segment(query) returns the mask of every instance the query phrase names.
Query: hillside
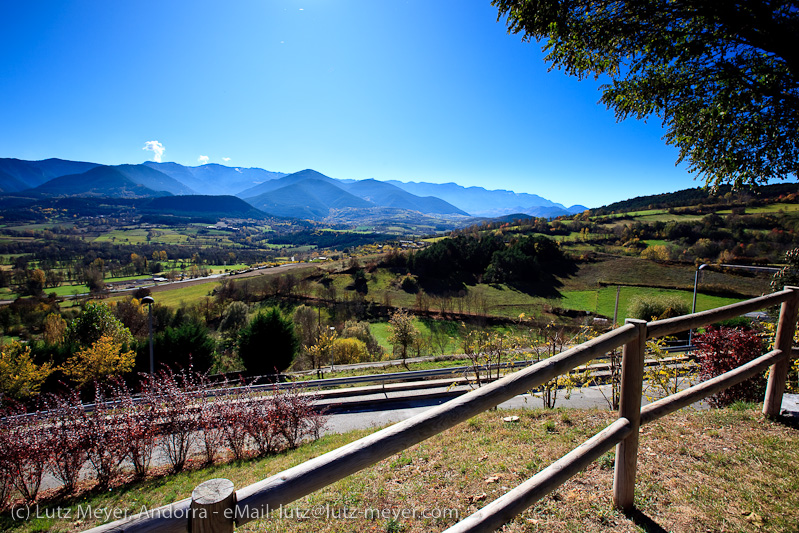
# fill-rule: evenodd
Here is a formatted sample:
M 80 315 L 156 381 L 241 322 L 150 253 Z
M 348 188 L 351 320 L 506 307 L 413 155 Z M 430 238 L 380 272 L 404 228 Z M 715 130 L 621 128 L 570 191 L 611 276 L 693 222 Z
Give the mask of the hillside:
M 159 171 L 144 165 L 119 165 L 114 167 L 135 183 L 156 191 L 165 191 L 175 195 L 185 195 L 196 194 L 194 191 L 182 183 Z
M 100 165 L 94 163 L 62 160 L 54 158 L 38 161 L 29 161 L 11 158 L 0 158 L 0 188 L 5 192 L 17 192 L 25 189 L 37 187 L 54 178 L 66 175 L 82 173 Z
M 0 193 L 11 193 L 21 191 L 30 187 L 26 183 L 0 169 Z
M 772 200 L 784 195 L 799 193 L 799 184 L 793 183 L 780 183 L 750 188 L 735 190 L 729 185 L 720 186 L 717 190 L 701 187 L 686 189 L 674 192 L 643 196 L 633 198 L 617 202 L 591 210 L 592 214 L 599 215 L 617 212 L 631 211 L 649 209 L 661 209 L 673 207 L 682 207 L 711 202 L 718 198 L 733 194 L 739 195 L 742 199 L 755 198 L 763 200 Z
M 269 192 L 296 184 L 308 180 L 313 180 L 322 181 L 326 183 L 340 188 L 338 180 L 331 178 L 312 169 L 306 169 L 301 171 L 256 185 L 240 192 L 235 195 L 241 198 L 253 198 Z
M 196 215 L 210 215 L 220 218 L 224 217 L 237 218 L 251 218 L 260 219 L 265 218 L 265 214 L 239 198 L 229 195 L 214 196 L 210 195 L 184 195 L 182 196 L 168 196 L 157 198 L 142 206 L 142 209 L 167 214 Z
M 799 518 L 799 470 L 799 435 L 795 427 L 763 418 L 752 405 L 730 409 L 679 412 L 641 428 L 636 489 L 638 510 L 629 516 L 613 508 L 612 495 L 614 452 L 607 453 L 507 525 L 506 531 L 626 533 L 645 531 L 753 531 L 771 533 L 794 531 Z M 559 409 L 501 409 L 488 411 L 330 485 L 281 509 L 286 514 L 248 524 L 247 531 L 315 532 L 326 533 L 340 532 L 345 509 L 354 514 L 346 523 L 346 531 L 356 533 L 378 531 L 417 533 L 445 530 L 534 475 L 607 426 L 616 416 L 607 410 Z M 199 467 L 154 481 L 134 482 L 117 490 L 86 492 L 77 500 L 57 499 L 39 504 L 39 513 L 78 513 L 79 508 L 111 508 L 138 514 L 145 500 L 151 509 L 188 496 L 198 484 L 223 474 L 239 489 L 376 432 L 374 428 L 327 435 L 285 453 L 248 459 L 224 466 Z M 100 524 L 100 517 L 89 515 L 86 521 L 44 519 L 14 520 L 8 515 L 0 517 L 0 529 L 14 533 L 40 532 L 55 521 L 60 531 L 77 532 Z M 299 513 L 316 509 L 337 513 L 334 519 L 316 518 L 298 519 Z M 387 513 L 376 520 L 363 515 L 368 508 Z M 400 515 L 403 509 L 416 510 L 416 515 Z M 507 416 L 518 416 L 516 423 L 503 422 Z M 425 518 L 421 513 L 437 513 L 438 518 Z
M 135 182 L 127 176 L 124 170 L 108 166 L 100 166 L 83 173 L 63 176 L 51 180 L 29 191 L 34 194 L 44 196 L 82 196 L 134 198 L 164 196 L 172 194 L 165 191 L 157 191 Z
M 320 179 L 310 178 L 301 180 L 251 198 L 246 198 L 247 202 L 264 212 L 278 216 L 305 218 L 316 220 L 326 217 L 332 209 L 373 207 L 373 204 L 349 193 L 329 182 Z

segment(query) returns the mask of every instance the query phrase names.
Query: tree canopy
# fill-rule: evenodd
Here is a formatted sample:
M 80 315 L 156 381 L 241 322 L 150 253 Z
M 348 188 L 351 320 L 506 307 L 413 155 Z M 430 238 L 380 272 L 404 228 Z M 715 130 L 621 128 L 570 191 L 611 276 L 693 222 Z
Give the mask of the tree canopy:
M 239 354 L 249 374 L 254 375 L 264 375 L 282 371 L 290 366 L 299 347 L 299 343 L 291 320 L 283 316 L 278 308 L 271 308 L 255 315 L 248 325 L 241 330 L 239 340 Z
M 796 175 L 799 161 L 799 55 L 799 2 L 792 0 L 736 0 L 725 2 L 708 0 L 492 0 L 501 17 L 507 17 L 508 30 L 529 40 L 545 41 L 546 61 L 581 79 L 589 75 L 609 77 L 611 82 L 603 85 L 601 101 L 615 112 L 617 118 L 660 116 L 667 130 L 664 140 L 680 149 L 679 161 L 687 160 L 690 171 L 704 177 L 707 184 L 752 185 Z

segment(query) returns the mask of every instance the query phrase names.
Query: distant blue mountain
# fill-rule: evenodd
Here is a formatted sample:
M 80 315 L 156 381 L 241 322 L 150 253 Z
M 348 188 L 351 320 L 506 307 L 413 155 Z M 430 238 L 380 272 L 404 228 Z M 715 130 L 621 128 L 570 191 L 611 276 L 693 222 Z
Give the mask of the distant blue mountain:
M 222 165 L 210 163 L 194 167 L 190 167 L 170 162 L 163 163 L 151 162 L 145 162 L 144 165 L 155 169 L 179 181 L 198 193 L 210 195 L 228 195 L 254 187 L 259 184 L 287 176 L 283 173 L 267 171 L 259 168 L 247 168 L 229 167 Z M 239 194 L 235 194 L 241 198 L 246 197 Z
M 315 180 L 322 181 L 340 188 L 340 182 L 316 171 L 311 169 L 306 169 L 301 171 L 268 181 L 262 183 L 244 190 L 235 195 L 241 198 L 251 198 L 307 180 Z
M 344 188 L 350 192 L 379 206 L 406 209 L 429 214 L 456 215 L 468 216 L 468 213 L 441 199 L 433 196 L 422 197 L 407 192 L 392 184 L 372 179 L 367 179 L 344 184 Z
M 333 209 L 375 207 L 372 203 L 349 193 L 333 183 L 323 180 L 310 177 L 299 181 L 291 182 L 277 189 L 271 190 L 245 200 L 256 208 L 273 215 L 288 217 L 305 218 L 317 220 L 327 217 Z
M 0 158 L 0 188 L 5 192 L 16 192 L 38 186 L 54 178 L 66 175 L 82 173 L 100 165 L 95 163 L 70 161 L 53 158 L 39 161 L 29 161 L 11 158 Z
M 539 215 L 531 212 L 535 208 L 557 208 L 563 210 L 558 215 L 569 214 L 570 209 L 561 204 L 556 203 L 534 194 L 518 193 L 507 190 L 489 190 L 483 187 L 466 187 L 453 183 L 438 184 L 423 182 L 402 182 L 394 180 L 385 181 L 416 195 L 434 196 L 442 199 L 474 216 L 494 217 L 514 213 L 527 213 L 536 216 L 551 216 L 543 214 Z M 539 210 L 540 213 L 553 213 L 557 211 L 553 210 Z
M 156 191 L 136 182 L 128 176 L 124 170 L 117 167 L 105 166 L 99 166 L 80 174 L 66 175 L 55 178 L 37 187 L 24 191 L 37 196 L 80 197 L 138 198 L 163 196 L 172 195 L 166 191 Z
M 344 182 L 331 178 L 311 169 L 307 169 L 278 179 L 266 182 L 238 194 L 257 208 L 272 214 L 284 216 L 306 217 L 316 219 L 326 218 L 333 209 L 354 208 L 390 207 L 416 211 L 427 214 L 454 215 L 468 215 L 465 212 L 438 198 L 416 196 L 393 185 L 375 180 L 368 180 Z
M 103 166 L 96 163 L 50 159 L 39 161 L 0 158 L 0 194 L 63 196 L 107 196 L 118 194 L 127 197 L 178 195 L 234 195 L 248 201 L 257 208 L 281 216 L 319 219 L 329 216 L 334 210 L 371 208 L 374 217 L 375 208 L 400 209 L 417 212 L 436 217 L 473 216 L 495 217 L 515 213 L 548 218 L 584 211 L 584 206 L 566 207 L 536 195 L 505 190 L 491 190 L 481 187 L 465 187 L 452 183 L 441 184 L 374 180 L 336 180 L 311 169 L 289 174 L 254 168 L 240 168 L 214 164 L 208 164 L 191 167 L 169 162 L 164 163 L 148 162 L 138 165 Z M 110 181 L 102 184 L 103 176 Z

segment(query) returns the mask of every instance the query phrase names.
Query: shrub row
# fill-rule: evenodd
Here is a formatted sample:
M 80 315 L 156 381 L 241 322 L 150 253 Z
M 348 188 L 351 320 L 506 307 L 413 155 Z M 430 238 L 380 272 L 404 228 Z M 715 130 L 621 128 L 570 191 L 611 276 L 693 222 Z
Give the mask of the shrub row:
M 82 469 L 95 478 L 99 486 L 106 487 L 119 480 L 126 465 L 139 480 L 151 472 L 151 460 L 157 448 L 173 472 L 182 470 L 191 455 L 198 454 L 209 464 L 219 459 L 240 459 L 252 454 L 263 455 L 294 447 L 307 438 L 317 438 L 326 418 L 313 408 L 313 397 L 294 390 L 276 390 L 265 394 L 246 384 L 235 388 L 235 393 L 221 397 L 211 394 L 211 385 L 204 376 L 190 370 L 177 372 L 167 369 L 153 376 L 145 376 L 141 394 L 135 397 L 124 383 L 95 388 L 95 403 L 83 405 L 77 392 L 44 396 L 38 409 L 29 413 L 18 407 L 6 407 L 0 414 L 0 508 L 6 505 L 15 489 L 27 504 L 36 500 L 44 476 L 49 472 L 62 483 L 65 492 L 74 492 Z

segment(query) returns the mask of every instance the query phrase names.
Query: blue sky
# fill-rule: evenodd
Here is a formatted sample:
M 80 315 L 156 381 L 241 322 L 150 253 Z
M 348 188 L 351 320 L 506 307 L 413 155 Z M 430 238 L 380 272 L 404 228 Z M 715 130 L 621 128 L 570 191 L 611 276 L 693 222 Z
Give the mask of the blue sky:
M 2 2 L 0 11 L 0 156 L 34 160 L 54 157 L 111 164 L 140 163 L 156 155 L 142 148 L 151 140 L 164 146 L 162 160 L 197 166 L 201 161 L 286 172 L 312 168 L 334 178 L 448 182 L 533 193 L 563 204 L 597 206 L 617 200 L 702 185 L 676 163 L 677 150 L 664 144 L 660 120 L 616 122 L 612 112 L 599 105 L 598 81 L 569 78 L 559 71 L 548 72 L 539 45 L 509 34 L 488 1 L 418 0 L 387 2 L 368 0 L 153 1 L 85 0 L 73 2 Z

